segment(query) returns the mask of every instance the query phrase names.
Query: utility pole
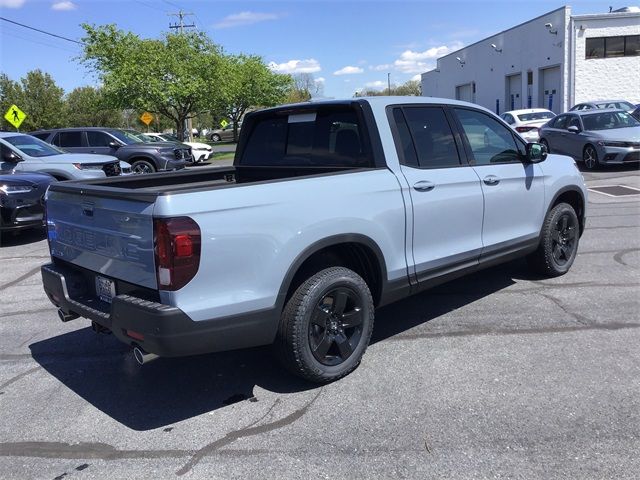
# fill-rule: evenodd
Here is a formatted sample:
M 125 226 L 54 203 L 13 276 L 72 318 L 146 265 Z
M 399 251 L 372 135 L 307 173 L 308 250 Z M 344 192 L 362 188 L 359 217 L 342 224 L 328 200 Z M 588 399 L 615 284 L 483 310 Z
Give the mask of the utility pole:
M 193 13 L 186 13 L 181 10 L 176 13 L 168 13 L 169 16 L 174 16 L 179 18 L 179 23 L 170 24 L 168 28 L 175 29 L 179 29 L 180 34 L 184 33 L 184 28 L 195 28 L 196 26 L 194 23 L 186 25 L 184 23 L 184 18 L 188 16 L 193 16 Z
M 168 13 L 169 16 L 173 16 L 178 17 L 180 23 L 170 23 L 169 26 L 170 29 L 179 29 L 179 34 L 183 34 L 185 28 L 194 28 L 197 26 L 193 23 L 184 25 L 184 18 L 188 16 L 193 16 L 193 13 L 187 13 L 180 10 L 176 13 Z M 188 140 L 192 140 L 192 121 L 190 117 L 186 122 L 186 131 Z
M 390 73 L 387 74 L 388 78 L 388 94 L 390 97 L 391 93 L 390 78 Z

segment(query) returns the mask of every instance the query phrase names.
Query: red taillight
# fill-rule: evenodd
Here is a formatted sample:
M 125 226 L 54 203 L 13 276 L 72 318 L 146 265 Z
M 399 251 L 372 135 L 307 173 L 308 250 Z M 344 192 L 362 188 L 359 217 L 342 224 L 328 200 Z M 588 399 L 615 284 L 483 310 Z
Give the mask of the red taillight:
M 530 127 L 518 126 L 520 127 L 516 127 L 516 131 L 520 133 L 527 132 L 533 130 L 537 130 L 537 127 Z
M 154 220 L 154 238 L 157 280 L 159 289 L 175 291 L 183 287 L 194 277 L 198 270 L 200 260 L 201 242 L 201 233 L 198 224 L 189 217 L 175 217 L 173 218 L 159 218 Z

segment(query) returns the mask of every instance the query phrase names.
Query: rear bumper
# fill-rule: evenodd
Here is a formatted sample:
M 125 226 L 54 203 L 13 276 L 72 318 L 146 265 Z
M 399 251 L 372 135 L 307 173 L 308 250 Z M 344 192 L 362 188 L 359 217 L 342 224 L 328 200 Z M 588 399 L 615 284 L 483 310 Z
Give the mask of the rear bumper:
M 259 311 L 236 316 L 203 321 L 193 321 L 181 309 L 141 298 L 128 294 L 117 295 L 110 304 L 97 299 L 91 285 L 87 286 L 86 277 L 70 269 L 52 264 L 46 264 L 41 269 L 44 290 L 52 303 L 66 313 L 73 313 L 89 319 L 110 330 L 121 341 L 130 345 L 138 345 L 148 352 L 167 357 L 183 356 L 252 347 L 269 344 L 274 340 L 279 316 L 274 309 Z M 136 339 L 126 332 L 135 332 Z

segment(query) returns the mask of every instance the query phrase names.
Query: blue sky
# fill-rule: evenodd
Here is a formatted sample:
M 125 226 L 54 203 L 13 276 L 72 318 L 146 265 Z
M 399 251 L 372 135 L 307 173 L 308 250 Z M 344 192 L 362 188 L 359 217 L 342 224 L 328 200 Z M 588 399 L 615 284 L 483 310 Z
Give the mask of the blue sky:
M 331 1 L 314 1 L 300 0 L 293 2 L 260 1 L 247 2 L 234 0 L 219 1 L 155 0 L 0 0 L 0 16 L 73 39 L 81 39 L 83 32 L 79 25 L 84 22 L 96 24 L 114 23 L 143 37 L 156 37 L 168 29 L 169 22 L 178 20 L 167 15 L 181 9 L 196 14 L 185 20 L 206 32 L 229 53 L 248 53 L 261 55 L 275 70 L 286 73 L 309 72 L 324 86 L 324 95 L 330 97 L 350 97 L 361 88 L 385 88 L 389 72 L 392 84 L 400 84 L 433 67 L 437 57 L 559 7 L 564 3 L 542 0 L 473 1 Z M 16 80 L 30 70 L 38 68 L 51 74 L 67 92 L 78 86 L 95 84 L 95 79 L 73 58 L 79 55 L 80 46 L 0 21 L 0 70 Z M 577 0 L 570 4 L 575 14 L 607 12 L 611 1 Z

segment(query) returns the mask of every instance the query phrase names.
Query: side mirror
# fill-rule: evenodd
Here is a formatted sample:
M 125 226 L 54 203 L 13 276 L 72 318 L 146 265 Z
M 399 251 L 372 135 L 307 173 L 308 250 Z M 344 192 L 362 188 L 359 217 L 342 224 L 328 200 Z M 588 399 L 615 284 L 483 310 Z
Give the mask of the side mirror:
M 2 158 L 3 161 L 11 163 L 18 163 L 23 161 L 22 157 L 11 150 L 7 149 L 3 151 Z
M 574 126 L 569 126 L 567 130 L 570 132 L 575 133 L 579 133 L 580 131 L 580 130 L 577 126 L 573 125 Z
M 529 163 L 539 163 L 545 160 L 548 154 L 545 147 L 539 143 L 528 143 L 526 146 L 526 158 Z
M 108 144 L 110 148 L 117 149 L 120 147 L 120 146 L 121 145 L 114 141 L 112 141 Z

